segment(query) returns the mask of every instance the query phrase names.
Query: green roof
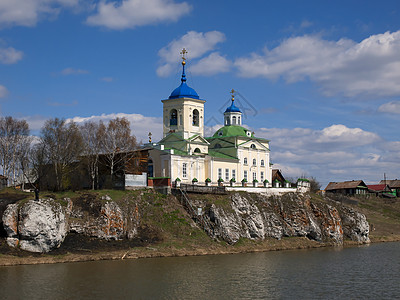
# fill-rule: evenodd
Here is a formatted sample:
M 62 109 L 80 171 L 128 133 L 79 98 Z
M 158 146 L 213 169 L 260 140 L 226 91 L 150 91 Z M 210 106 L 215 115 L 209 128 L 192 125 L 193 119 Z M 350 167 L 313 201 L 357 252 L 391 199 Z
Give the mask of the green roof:
M 250 136 L 249 136 L 245 133 L 249 131 L 249 130 L 243 127 L 235 125 L 230 125 L 232 126 L 225 126 L 219 129 L 213 136 L 214 138 L 216 137 L 220 137 L 239 136 L 250 137 L 254 137 L 250 130 Z
M 211 156 L 220 158 L 233 159 L 237 160 L 237 158 L 223 153 L 211 150 L 210 149 L 208 154 Z

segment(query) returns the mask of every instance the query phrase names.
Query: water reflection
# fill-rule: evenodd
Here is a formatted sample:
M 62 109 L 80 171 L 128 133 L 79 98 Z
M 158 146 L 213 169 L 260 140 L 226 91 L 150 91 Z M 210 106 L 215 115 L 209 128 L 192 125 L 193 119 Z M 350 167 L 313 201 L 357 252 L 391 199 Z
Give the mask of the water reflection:
M 361 247 L 287 251 L 245 254 L 173 258 L 164 258 L 44 265 L 5 267 L 0 267 L 0 287 L 1 299 L 145 299 L 230 299 L 297 299 L 301 298 L 314 299 L 400 298 L 400 277 L 399 273 L 400 261 L 400 243 L 389 243 Z

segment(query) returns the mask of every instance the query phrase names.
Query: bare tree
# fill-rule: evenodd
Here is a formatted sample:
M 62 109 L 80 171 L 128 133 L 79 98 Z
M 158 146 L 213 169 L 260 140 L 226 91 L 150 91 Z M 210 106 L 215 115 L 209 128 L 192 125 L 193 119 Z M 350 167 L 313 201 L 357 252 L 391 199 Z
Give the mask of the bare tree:
M 100 130 L 100 124 L 95 122 L 85 122 L 80 128 L 81 134 L 83 139 L 83 143 L 82 160 L 86 167 L 88 171 L 92 184 L 92 188 L 94 191 L 96 184 L 96 179 L 98 179 L 98 169 L 99 157 L 101 149 L 101 135 L 104 131 L 104 129 Z
M 131 135 L 130 122 L 125 118 L 117 118 L 112 121 L 111 119 L 106 127 L 103 122 L 100 122 L 100 127 L 99 136 L 101 140 L 102 151 L 103 151 L 106 160 L 106 164 L 110 170 L 110 175 L 113 175 L 121 166 L 121 162 L 122 164 L 136 147 L 136 138 Z
M 321 185 L 317 180 L 315 177 L 311 177 L 309 178 L 310 186 L 310 191 L 312 192 L 316 192 L 320 190 L 321 186 Z
M 29 136 L 29 127 L 28 123 L 24 120 L 16 120 L 9 116 L 0 118 L 0 162 L 3 172 L 3 176 L 5 176 L 12 179 L 13 186 L 16 184 L 16 180 L 20 172 L 20 166 L 19 162 L 25 154 L 25 148 L 30 146 L 31 139 Z
M 44 152 L 50 164 L 52 164 L 54 169 L 56 184 L 55 189 L 59 190 L 63 189 L 63 180 L 65 179 L 66 175 L 75 170 L 78 165 L 77 162 L 79 156 L 82 150 L 82 138 L 78 126 L 73 122 L 68 123 L 63 119 L 54 118 L 46 121 L 41 131 L 41 142 Z

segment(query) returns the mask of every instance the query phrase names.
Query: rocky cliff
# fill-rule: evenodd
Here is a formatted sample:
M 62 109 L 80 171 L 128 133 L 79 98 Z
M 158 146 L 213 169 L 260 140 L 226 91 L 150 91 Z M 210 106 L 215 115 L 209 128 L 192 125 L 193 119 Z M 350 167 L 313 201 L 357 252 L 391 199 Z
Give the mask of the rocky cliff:
M 140 193 L 130 194 L 121 200 L 114 201 L 108 196 L 100 196 L 89 193 L 80 195 L 72 199 L 66 198 L 62 200 L 45 199 L 38 201 L 31 200 L 8 205 L 2 217 L 4 227 L 7 233 L 7 242 L 10 246 L 33 252 L 47 252 L 60 246 L 68 233 L 72 233 L 104 240 L 126 240 L 137 238 L 142 239 L 145 232 L 168 238 L 167 231 L 171 231 L 171 236 L 190 234 L 191 238 L 196 225 L 175 197 L 162 198 L 155 192 Z M 250 194 L 241 192 L 217 197 L 213 195 L 189 195 L 189 199 L 194 208 L 202 208 L 203 214 L 202 219 L 207 226 L 202 226 L 210 237 L 234 244 L 242 238 L 261 240 L 271 236 L 277 239 L 294 236 L 304 237 L 321 242 L 342 244 L 344 239 L 365 243 L 369 242 L 369 226 L 365 216 L 350 208 L 327 201 L 313 201 L 310 196 L 291 193 L 281 196 L 269 197 L 257 194 Z
M 256 239 L 264 239 L 269 236 L 278 239 L 284 237 L 306 237 L 315 241 L 342 244 L 345 238 L 362 243 L 369 243 L 369 225 L 364 215 L 348 207 L 342 206 L 327 199 L 323 201 L 311 201 L 310 194 L 301 194 L 289 193 L 282 196 L 267 197 L 259 194 L 233 193 L 228 201 L 221 205 L 221 201 L 209 201 L 201 197 L 194 197 L 193 202 L 195 206 L 205 209 L 205 217 L 208 221 L 207 230 L 210 236 L 234 244 L 241 238 Z

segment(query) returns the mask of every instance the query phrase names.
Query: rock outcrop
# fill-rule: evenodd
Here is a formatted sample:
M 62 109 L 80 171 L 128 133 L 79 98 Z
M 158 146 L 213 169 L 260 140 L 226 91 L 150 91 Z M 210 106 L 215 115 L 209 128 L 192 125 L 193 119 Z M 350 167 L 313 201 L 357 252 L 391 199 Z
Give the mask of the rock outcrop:
M 211 226 L 209 233 L 212 237 L 223 240 L 231 244 L 236 243 L 240 238 L 261 239 L 272 237 L 279 239 L 292 236 L 303 237 L 322 242 L 331 242 L 337 244 L 342 244 L 345 237 L 358 242 L 369 243 L 369 225 L 365 216 L 349 208 L 344 207 L 339 210 L 332 205 L 325 203 L 311 203 L 309 195 L 303 195 L 291 193 L 278 197 L 269 197 L 253 194 L 236 193 L 232 195 L 231 209 L 220 207 L 213 204 L 207 209 L 206 203 L 197 202 L 197 205 L 204 206 L 206 213 L 205 217 L 209 219 Z
M 52 199 L 44 200 L 43 199 L 38 201 L 30 200 L 20 206 L 17 204 L 9 204 L 2 217 L 4 227 L 8 235 L 7 242 L 10 246 L 15 247 L 19 245 L 21 249 L 32 252 L 48 252 L 55 248 L 59 247 L 64 240 L 68 230 L 68 225 L 66 215 L 66 209 Z

